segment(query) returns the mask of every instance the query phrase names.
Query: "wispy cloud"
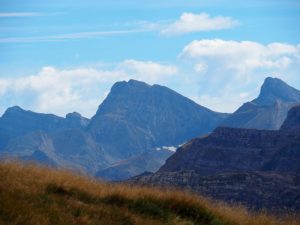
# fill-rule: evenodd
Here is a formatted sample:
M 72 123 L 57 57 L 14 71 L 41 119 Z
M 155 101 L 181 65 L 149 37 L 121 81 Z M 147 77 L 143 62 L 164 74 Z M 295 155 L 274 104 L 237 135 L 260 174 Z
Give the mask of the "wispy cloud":
M 228 29 L 238 25 L 239 22 L 229 17 L 219 16 L 213 17 L 206 13 L 195 14 L 191 13 L 183 13 L 180 18 L 176 21 L 170 20 L 171 19 L 151 22 L 147 21 L 139 21 L 123 23 L 120 29 L 103 31 L 80 32 L 72 33 L 49 35 L 42 36 L 20 37 L 4 37 L 0 38 L 0 43 L 19 43 L 42 42 L 57 42 L 75 39 L 87 39 L 96 38 L 104 36 L 111 36 L 131 34 L 151 32 L 156 32 L 166 36 L 181 35 L 189 33 L 215 30 Z M 30 12 L 25 12 L 23 13 L 0 13 L 0 17 L 25 17 L 47 15 L 42 13 Z
M 41 16 L 45 15 L 43 13 L 35 12 L 5 12 L 5 13 L 3 12 L 1 13 L 0 14 L 0 18 L 15 17 L 28 17 Z
M 65 34 L 51 35 L 45 36 L 25 37 L 18 37 L 0 38 L 0 43 L 19 43 L 38 42 L 54 42 L 70 40 L 75 39 L 84 39 L 95 38 L 105 36 L 109 36 L 124 35 L 129 34 L 140 33 L 151 32 L 151 30 L 149 29 L 132 29 L 130 30 L 116 30 L 106 31 L 86 32 L 71 33 Z
M 161 30 L 161 34 L 166 35 L 179 35 L 196 32 L 210 31 L 215 30 L 219 30 L 228 29 L 236 26 L 240 24 L 237 20 L 232 19 L 231 17 L 219 16 L 213 17 L 210 15 L 206 13 L 195 14 L 191 13 L 183 13 L 180 18 L 176 21 L 170 24 Z

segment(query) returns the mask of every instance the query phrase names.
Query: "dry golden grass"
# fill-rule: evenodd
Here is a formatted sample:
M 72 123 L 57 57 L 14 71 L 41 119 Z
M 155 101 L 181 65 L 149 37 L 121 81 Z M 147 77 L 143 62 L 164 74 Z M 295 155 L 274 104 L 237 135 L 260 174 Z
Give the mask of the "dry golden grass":
M 214 203 L 208 199 L 191 194 L 173 190 L 165 190 L 116 184 L 102 183 L 92 178 L 76 175 L 69 172 L 31 165 L 23 165 L 16 163 L 0 163 L 0 224 L 24 225 L 31 224 L 45 225 L 62 224 L 103 224 L 110 225 L 119 224 L 156 225 L 165 224 L 188 225 L 192 224 L 219 225 L 235 224 L 240 225 L 293 225 L 300 224 L 300 220 L 290 216 L 279 219 L 263 213 L 251 213 L 240 206 L 229 206 L 223 203 Z

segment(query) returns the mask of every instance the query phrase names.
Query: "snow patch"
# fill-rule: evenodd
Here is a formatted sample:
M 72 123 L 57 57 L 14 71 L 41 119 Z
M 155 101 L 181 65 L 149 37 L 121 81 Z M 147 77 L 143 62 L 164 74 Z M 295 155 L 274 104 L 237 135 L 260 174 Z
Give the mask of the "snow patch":
M 177 147 L 173 146 L 164 146 L 155 148 L 157 150 L 155 151 L 168 150 L 174 152 L 176 152 Z

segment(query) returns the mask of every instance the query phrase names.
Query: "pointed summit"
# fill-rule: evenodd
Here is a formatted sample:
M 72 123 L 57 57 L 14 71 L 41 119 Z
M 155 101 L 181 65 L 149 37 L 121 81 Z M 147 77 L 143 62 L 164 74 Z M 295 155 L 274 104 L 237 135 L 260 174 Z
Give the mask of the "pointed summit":
M 300 91 L 288 85 L 288 84 L 281 80 L 277 78 L 267 77 L 262 85 L 259 97 L 253 100 L 252 102 L 259 105 L 271 105 L 275 103 L 276 101 L 291 102 L 296 102 L 300 101 Z
M 99 107 L 97 113 L 91 120 L 87 129 L 95 138 L 99 142 L 104 143 L 103 146 L 111 146 L 109 151 L 114 152 L 116 156 L 122 160 L 161 146 L 176 146 L 192 138 L 212 131 L 227 115 L 214 112 L 197 104 L 191 100 L 166 87 L 158 85 L 151 85 L 135 80 L 129 80 L 128 82 L 124 81 L 114 84 L 109 94 Z M 115 137 L 119 137 L 117 142 Z
M 250 102 L 245 103 L 228 118 L 224 121 L 223 126 L 239 128 L 248 128 L 261 129 L 276 130 L 280 128 L 285 119 L 290 108 L 291 108 L 295 105 L 300 103 L 300 91 L 290 86 L 283 81 L 277 78 L 268 77 L 265 80 L 263 85 L 262 85 L 260 94 L 257 98 Z

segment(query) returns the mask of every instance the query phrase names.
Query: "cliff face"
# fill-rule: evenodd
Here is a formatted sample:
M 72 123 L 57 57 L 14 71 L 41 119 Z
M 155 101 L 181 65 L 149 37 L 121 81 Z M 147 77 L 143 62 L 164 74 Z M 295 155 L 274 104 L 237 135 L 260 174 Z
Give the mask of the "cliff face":
M 283 126 L 280 131 L 253 130 L 221 127 L 214 130 L 212 134 L 206 137 L 193 139 L 182 147 L 177 149 L 176 153 L 167 160 L 157 173 L 151 175 L 136 177 L 133 180 L 134 183 L 168 186 L 169 185 L 183 188 L 187 188 L 200 193 L 225 200 L 236 201 L 242 202 L 251 207 L 265 207 L 269 208 L 284 207 L 299 209 L 300 189 L 299 175 L 300 171 L 300 131 L 299 127 L 300 123 L 299 117 L 300 113 L 300 107 L 296 107 L 291 109 Z
M 265 171 L 270 169 L 282 172 L 286 171 L 296 173 L 300 172 L 300 165 L 295 163 L 300 160 L 294 156 L 300 157 L 300 133 L 296 132 L 292 135 L 286 134 L 282 131 L 274 131 L 252 130 L 229 128 L 221 128 L 216 129 L 211 135 L 205 138 L 201 138 L 195 139 L 178 149 L 176 153 L 168 159 L 165 165 L 163 165 L 159 171 L 173 171 L 192 170 L 202 175 L 214 175 L 221 172 L 242 171 Z

